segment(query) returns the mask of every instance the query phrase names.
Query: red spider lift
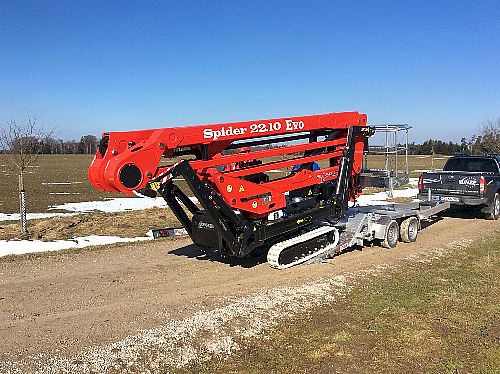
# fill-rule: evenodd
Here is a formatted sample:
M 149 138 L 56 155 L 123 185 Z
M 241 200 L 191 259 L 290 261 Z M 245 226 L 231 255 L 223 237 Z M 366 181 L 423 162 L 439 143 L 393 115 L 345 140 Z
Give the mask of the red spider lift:
M 273 267 L 284 268 L 309 260 L 319 253 L 338 244 L 338 231 L 333 225 L 346 214 L 349 200 L 354 200 L 361 191 L 359 183 L 363 154 L 373 129 L 366 126 L 368 116 L 354 112 L 345 112 L 295 117 L 278 118 L 254 121 L 132 131 L 104 133 L 97 152 L 88 173 L 92 185 L 100 190 L 142 194 L 151 197 L 161 195 L 197 245 L 240 257 L 262 248 L 268 250 L 268 261 Z M 174 182 L 182 178 L 198 201 L 201 209 Z M 288 171 L 292 166 L 294 171 L 280 174 L 280 178 L 272 180 L 270 176 L 278 170 Z

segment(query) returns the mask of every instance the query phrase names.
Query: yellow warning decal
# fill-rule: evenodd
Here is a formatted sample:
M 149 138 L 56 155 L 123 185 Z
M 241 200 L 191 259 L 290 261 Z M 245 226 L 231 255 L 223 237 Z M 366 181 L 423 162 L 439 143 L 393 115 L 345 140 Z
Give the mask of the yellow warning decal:
M 159 182 L 156 182 L 150 183 L 150 189 L 155 190 L 153 191 L 157 191 L 160 188 L 161 184 L 161 182 L 157 181 Z
M 244 185 L 240 185 L 239 190 L 240 193 L 245 191 L 244 187 L 242 186 Z

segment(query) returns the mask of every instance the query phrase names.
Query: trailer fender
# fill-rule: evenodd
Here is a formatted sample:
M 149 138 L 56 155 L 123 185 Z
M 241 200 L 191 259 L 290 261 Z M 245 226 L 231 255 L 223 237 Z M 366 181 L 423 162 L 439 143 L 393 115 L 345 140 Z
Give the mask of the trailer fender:
M 376 221 L 376 222 L 371 225 L 371 227 L 373 231 L 373 235 L 375 239 L 379 239 L 381 240 L 385 239 L 387 227 L 391 222 L 391 218 L 387 216 L 380 216 Z

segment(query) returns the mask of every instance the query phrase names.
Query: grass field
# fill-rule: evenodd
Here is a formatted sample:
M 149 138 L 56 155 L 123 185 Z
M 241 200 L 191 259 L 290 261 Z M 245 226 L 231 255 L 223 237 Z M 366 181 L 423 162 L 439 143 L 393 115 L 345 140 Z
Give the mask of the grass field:
M 38 164 L 30 168 L 25 178 L 25 185 L 27 197 L 28 212 L 46 212 L 51 205 L 73 202 L 100 200 L 111 197 L 123 197 L 123 195 L 98 191 L 93 188 L 87 178 L 87 170 L 94 156 L 88 155 L 41 155 Z M 18 178 L 16 172 L 9 170 L 8 156 L 0 155 L 0 188 L 2 192 L 0 196 L 0 213 L 13 213 L 18 212 Z
M 59 217 L 55 217 L 47 219 L 42 219 L 30 220 L 28 226 L 30 237 L 32 239 L 47 241 L 58 240 L 65 240 L 77 237 L 96 235 L 126 237 L 143 237 L 151 228 L 163 228 L 169 226 L 179 226 L 179 223 L 175 216 L 169 209 L 157 208 L 152 208 L 131 212 L 107 213 L 95 212 L 91 214 L 81 214 L 73 216 Z M 21 235 L 18 221 L 7 221 L 0 224 L 0 240 L 5 240 L 18 239 Z
M 98 191 L 93 188 L 87 178 L 87 171 L 93 157 L 89 155 L 41 155 L 39 163 L 30 169 L 25 179 L 28 210 L 30 212 L 46 212 L 50 206 L 69 202 L 91 201 L 109 198 L 126 196 L 121 194 Z M 0 213 L 14 213 L 18 211 L 18 183 L 17 174 L 9 169 L 6 155 L 0 155 L 0 192 Z M 420 172 L 413 170 L 426 170 L 431 168 L 431 156 L 410 156 L 409 160 L 411 176 L 418 176 Z M 382 156 L 371 156 L 368 161 L 369 168 L 383 168 L 384 162 Z M 446 160 L 444 157 L 437 157 L 434 162 L 434 168 L 441 168 Z
M 37 213 L 47 212 L 51 206 L 65 203 L 102 200 L 108 198 L 130 196 L 117 193 L 112 193 L 95 190 L 87 179 L 87 170 L 92 160 L 92 155 L 42 155 L 35 167 L 30 168 L 25 178 L 28 212 Z M 112 213 L 100 213 L 86 214 L 70 217 L 33 220 L 29 222 L 30 238 L 46 240 L 68 239 L 73 237 L 99 234 L 131 237 L 136 236 L 143 236 L 149 229 L 170 226 L 179 224 L 177 220 L 169 210 L 161 209 L 148 209 L 143 211 Z M 0 196 L 0 213 L 14 213 L 18 211 L 18 185 L 16 173 L 8 169 L 8 161 L 5 155 L 0 155 L 0 188 L 2 192 Z M 18 222 L 9 221 L 0 224 L 0 239 L 13 239 L 21 237 Z M 431 156 L 410 156 L 410 170 L 422 170 L 429 169 L 431 165 Z M 384 168 L 384 159 L 380 156 L 371 156 L 368 161 L 369 168 Z M 436 168 L 442 167 L 445 161 L 444 157 L 439 157 L 433 162 Z M 179 180 L 178 185 L 186 191 L 185 184 Z M 375 189 L 367 188 L 366 193 L 379 192 Z M 276 178 L 285 174 L 274 173 L 270 176 Z M 419 172 L 412 172 L 411 176 L 418 176 Z
M 409 264 L 381 278 L 366 279 L 355 287 L 346 297 L 292 321 L 286 322 L 267 339 L 254 341 L 245 345 L 244 349 L 225 361 L 213 360 L 209 363 L 179 371 L 189 373 L 403 373 L 473 373 L 500 374 L 500 262 L 500 234 L 498 230 L 494 236 L 475 242 L 467 249 L 458 249 L 449 256 L 432 263 Z

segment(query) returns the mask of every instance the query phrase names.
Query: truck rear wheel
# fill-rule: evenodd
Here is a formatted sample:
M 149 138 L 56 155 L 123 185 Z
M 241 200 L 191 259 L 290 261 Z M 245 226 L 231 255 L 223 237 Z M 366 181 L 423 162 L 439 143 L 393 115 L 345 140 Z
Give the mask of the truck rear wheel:
M 406 243 L 415 242 L 417 238 L 418 232 L 418 219 L 415 217 L 410 217 L 406 219 L 401 223 L 400 230 L 401 240 Z
M 393 248 L 397 245 L 399 237 L 399 226 L 397 222 L 395 221 L 391 221 L 387 227 L 384 240 L 381 242 L 381 246 L 387 248 Z
M 497 220 L 500 216 L 500 194 L 498 193 L 496 193 L 493 200 L 492 205 L 492 210 L 490 213 L 486 213 L 486 214 L 485 218 L 489 220 Z

